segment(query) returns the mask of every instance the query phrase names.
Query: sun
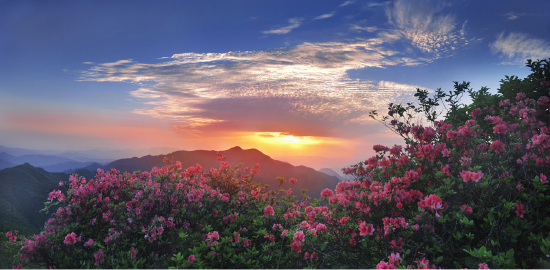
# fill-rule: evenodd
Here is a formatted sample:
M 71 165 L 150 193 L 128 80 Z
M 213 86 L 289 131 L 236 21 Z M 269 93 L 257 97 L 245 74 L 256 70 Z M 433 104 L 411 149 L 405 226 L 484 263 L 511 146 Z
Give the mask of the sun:
M 260 133 L 255 133 L 254 136 L 260 142 L 268 144 L 272 144 L 276 145 L 285 144 L 289 146 L 307 146 L 319 144 L 323 142 L 323 140 L 319 138 L 311 136 L 295 136 L 287 133 L 281 132 L 264 132 Z

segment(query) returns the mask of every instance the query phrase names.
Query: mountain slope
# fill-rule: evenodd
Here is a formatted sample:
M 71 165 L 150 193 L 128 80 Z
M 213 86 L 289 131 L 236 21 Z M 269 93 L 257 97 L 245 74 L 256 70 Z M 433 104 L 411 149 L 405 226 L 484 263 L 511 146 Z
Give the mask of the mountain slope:
M 288 180 L 291 178 L 295 178 L 299 181 L 294 185 L 286 184 L 282 185 L 284 189 L 292 188 L 293 195 L 300 196 L 300 189 L 307 189 L 306 194 L 312 197 L 319 198 L 322 190 L 326 188 L 334 189 L 340 180 L 336 177 L 325 174 L 304 166 L 294 166 L 288 163 L 272 159 L 272 158 L 255 149 L 244 150 L 239 147 L 234 147 L 228 150 L 219 152 L 227 157 L 226 161 L 234 166 L 240 163 L 243 163 L 243 168 L 249 166 L 251 169 L 257 162 L 260 166 L 259 174 L 254 177 L 253 181 L 262 184 L 269 184 L 270 190 L 279 187 L 275 177 L 283 177 Z M 144 171 L 149 171 L 155 166 L 160 167 L 166 164 L 163 162 L 164 156 L 182 163 L 183 168 L 194 166 L 198 163 L 206 170 L 212 167 L 219 168 L 220 166 L 217 160 L 217 151 L 195 150 L 197 151 L 177 151 L 166 155 L 137 157 L 117 160 L 112 162 L 105 166 L 101 166 L 102 169 L 107 170 L 114 168 L 122 172 L 126 171 L 131 172 L 139 170 Z M 98 168 L 89 166 L 84 169 L 94 171 Z
M 16 229 L 22 234 L 31 234 L 40 232 L 48 216 L 38 211 L 42 209 L 49 193 L 58 187 L 58 183 L 62 180 L 67 181 L 69 177 L 67 174 L 59 173 L 51 174 L 40 168 L 36 168 L 28 163 L 0 171 L 0 231 L 4 232 Z
M 0 159 L 0 170 L 7 168 L 16 166 L 17 165 L 10 162 L 6 161 L 2 159 Z
M 85 162 L 67 161 L 69 162 L 65 162 L 46 166 L 40 166 L 40 167 L 49 172 L 63 172 L 69 170 L 73 170 L 79 168 L 85 167 L 89 165 L 93 164 L 93 162 Z
M 328 175 L 337 177 L 340 181 L 344 181 L 344 178 L 339 174 L 333 170 L 329 168 L 323 168 L 319 170 L 319 171 L 324 173 Z

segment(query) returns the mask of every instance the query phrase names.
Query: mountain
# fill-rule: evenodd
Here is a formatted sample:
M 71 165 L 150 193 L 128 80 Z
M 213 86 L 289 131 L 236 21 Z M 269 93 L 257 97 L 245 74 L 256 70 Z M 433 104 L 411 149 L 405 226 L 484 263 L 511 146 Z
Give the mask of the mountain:
M 31 235 L 34 233 L 39 233 L 49 216 L 43 213 L 39 213 L 39 210 L 43 209 L 49 193 L 58 188 L 59 181 L 68 181 L 69 175 L 62 173 L 50 173 L 41 168 L 37 168 L 27 163 L 25 164 L 5 169 L 0 172 L 0 232 L 4 232 L 12 230 L 19 230 L 21 234 Z
M 329 168 L 323 168 L 318 171 L 322 172 L 325 173 L 325 174 L 337 177 L 340 181 L 345 181 L 343 177 L 339 174 L 333 170 Z
M 270 190 L 278 188 L 278 183 L 275 177 L 283 177 L 288 180 L 291 178 L 295 178 L 299 181 L 291 186 L 288 182 L 282 185 L 284 189 L 292 188 L 293 194 L 299 197 L 301 196 L 301 189 L 307 189 L 306 194 L 313 198 L 320 198 L 320 192 L 326 188 L 334 189 L 340 181 L 337 177 L 326 174 L 304 166 L 294 166 L 286 162 L 275 160 L 256 149 L 252 149 L 244 150 L 238 146 L 227 150 L 219 152 L 227 157 L 226 161 L 234 166 L 240 163 L 243 163 L 243 168 L 247 166 L 251 168 L 257 163 L 260 165 L 259 174 L 253 177 L 253 181 L 262 184 L 269 184 Z M 149 171 L 154 167 L 160 167 L 166 164 L 162 161 L 165 157 L 182 163 L 183 168 L 194 166 L 198 163 L 207 171 L 212 167 L 218 168 L 221 166 L 217 160 L 217 151 L 197 150 L 195 151 L 178 151 L 165 155 L 136 157 L 116 160 L 104 166 L 98 167 L 104 170 L 109 170 L 115 168 L 122 172 L 126 171 L 131 172 L 139 170 L 144 171 Z M 84 168 L 93 172 L 98 168 L 93 164 Z
M 9 154 L 3 151 L 0 155 L 0 159 L 16 164 L 21 164 L 28 163 L 34 166 L 40 167 L 45 166 L 68 162 L 74 162 L 73 160 L 66 158 L 56 156 L 52 155 L 30 155 L 14 156 Z
M 69 162 L 65 162 L 52 165 L 44 166 L 40 166 L 40 167 L 49 172 L 63 172 L 69 170 L 74 170 L 88 166 L 92 164 L 94 164 L 94 162 L 87 162 L 67 161 Z
M 0 159 L 0 170 L 11 167 L 15 166 L 17 165 L 10 162 Z

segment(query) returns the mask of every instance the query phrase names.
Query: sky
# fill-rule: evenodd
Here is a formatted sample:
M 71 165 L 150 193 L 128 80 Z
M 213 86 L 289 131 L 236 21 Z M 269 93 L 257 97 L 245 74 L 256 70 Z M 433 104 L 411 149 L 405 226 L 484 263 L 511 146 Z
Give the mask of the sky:
M 298 165 L 339 168 L 359 162 L 373 155 L 372 145 L 404 144 L 401 139 L 380 123 L 367 117 L 371 110 L 386 112 L 387 104 L 414 102 L 416 89 L 451 91 L 454 81 L 468 81 L 475 91 L 486 85 L 495 94 L 505 74 L 526 77 L 531 72 L 525 65 L 526 59 L 550 59 L 550 1 L 457 0 L 441 1 L 278 0 L 273 1 L 47 1 L 0 0 L 0 145 L 43 150 L 140 149 L 152 147 L 166 147 L 176 150 L 225 150 L 234 146 L 257 149 L 275 158 Z

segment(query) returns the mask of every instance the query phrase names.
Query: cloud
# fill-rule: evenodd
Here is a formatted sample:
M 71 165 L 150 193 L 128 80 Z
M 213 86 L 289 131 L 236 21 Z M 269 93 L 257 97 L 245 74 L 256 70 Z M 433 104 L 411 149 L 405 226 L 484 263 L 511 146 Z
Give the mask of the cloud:
M 455 31 L 456 21 L 454 14 L 441 14 L 446 4 L 441 2 L 433 2 L 428 0 L 416 1 L 404 1 L 398 0 L 386 8 L 386 15 L 390 23 L 397 28 L 393 32 L 410 41 L 412 45 L 426 53 L 432 54 L 435 58 L 448 57 L 454 54 L 454 50 L 459 47 L 463 47 L 478 42 L 482 39 L 467 39 L 464 34 L 466 21 L 460 31 Z
M 334 14 L 335 13 L 327 13 L 329 14 L 325 14 L 315 17 L 317 18 L 313 18 L 316 20 L 320 19 L 324 19 L 332 17 Z
M 354 0 L 348 0 L 346 1 L 339 6 L 342 7 L 347 5 L 352 4 L 356 1 Z
M 303 20 L 303 18 L 290 18 L 292 19 L 288 19 L 288 22 L 291 23 L 287 26 L 276 29 L 264 31 L 262 31 L 262 33 L 267 34 L 287 34 L 293 29 L 299 27 Z
M 526 34 L 516 32 L 512 32 L 506 36 L 504 32 L 503 32 L 497 36 L 497 40 L 489 45 L 494 54 L 500 54 L 500 57 L 506 59 L 500 64 L 513 65 L 524 65 L 526 59 L 544 59 L 550 55 L 550 42 L 540 39 L 532 38 Z
M 375 26 L 369 27 L 363 27 L 356 25 L 352 24 L 350 28 L 350 30 L 355 30 L 359 32 L 363 31 L 372 32 L 379 30 L 377 29 L 379 28 Z
M 510 20 L 514 20 L 520 17 L 521 16 L 527 15 L 524 13 L 519 13 L 509 12 L 503 15 L 506 19 Z
M 364 8 L 369 9 L 371 9 L 378 6 L 383 6 L 387 4 L 383 3 L 369 3 L 365 6 L 364 7 Z
M 417 86 L 407 85 L 384 81 L 368 81 L 348 78 L 347 72 L 354 69 L 400 65 L 412 66 L 425 63 L 422 59 L 410 59 L 395 51 L 385 49 L 381 38 L 351 42 L 305 43 L 295 47 L 266 51 L 255 51 L 216 53 L 189 53 L 175 54 L 168 60 L 153 64 L 122 60 L 111 63 L 98 64 L 83 72 L 80 80 L 93 81 L 120 81 L 141 84 L 131 95 L 144 100 L 144 107 L 133 112 L 169 120 L 175 129 L 185 132 L 198 132 L 203 136 L 219 136 L 221 131 L 286 132 L 298 136 L 354 136 L 371 132 L 379 133 L 378 129 L 366 128 L 369 122 L 367 115 L 371 109 L 384 109 L 389 102 L 411 102 Z

